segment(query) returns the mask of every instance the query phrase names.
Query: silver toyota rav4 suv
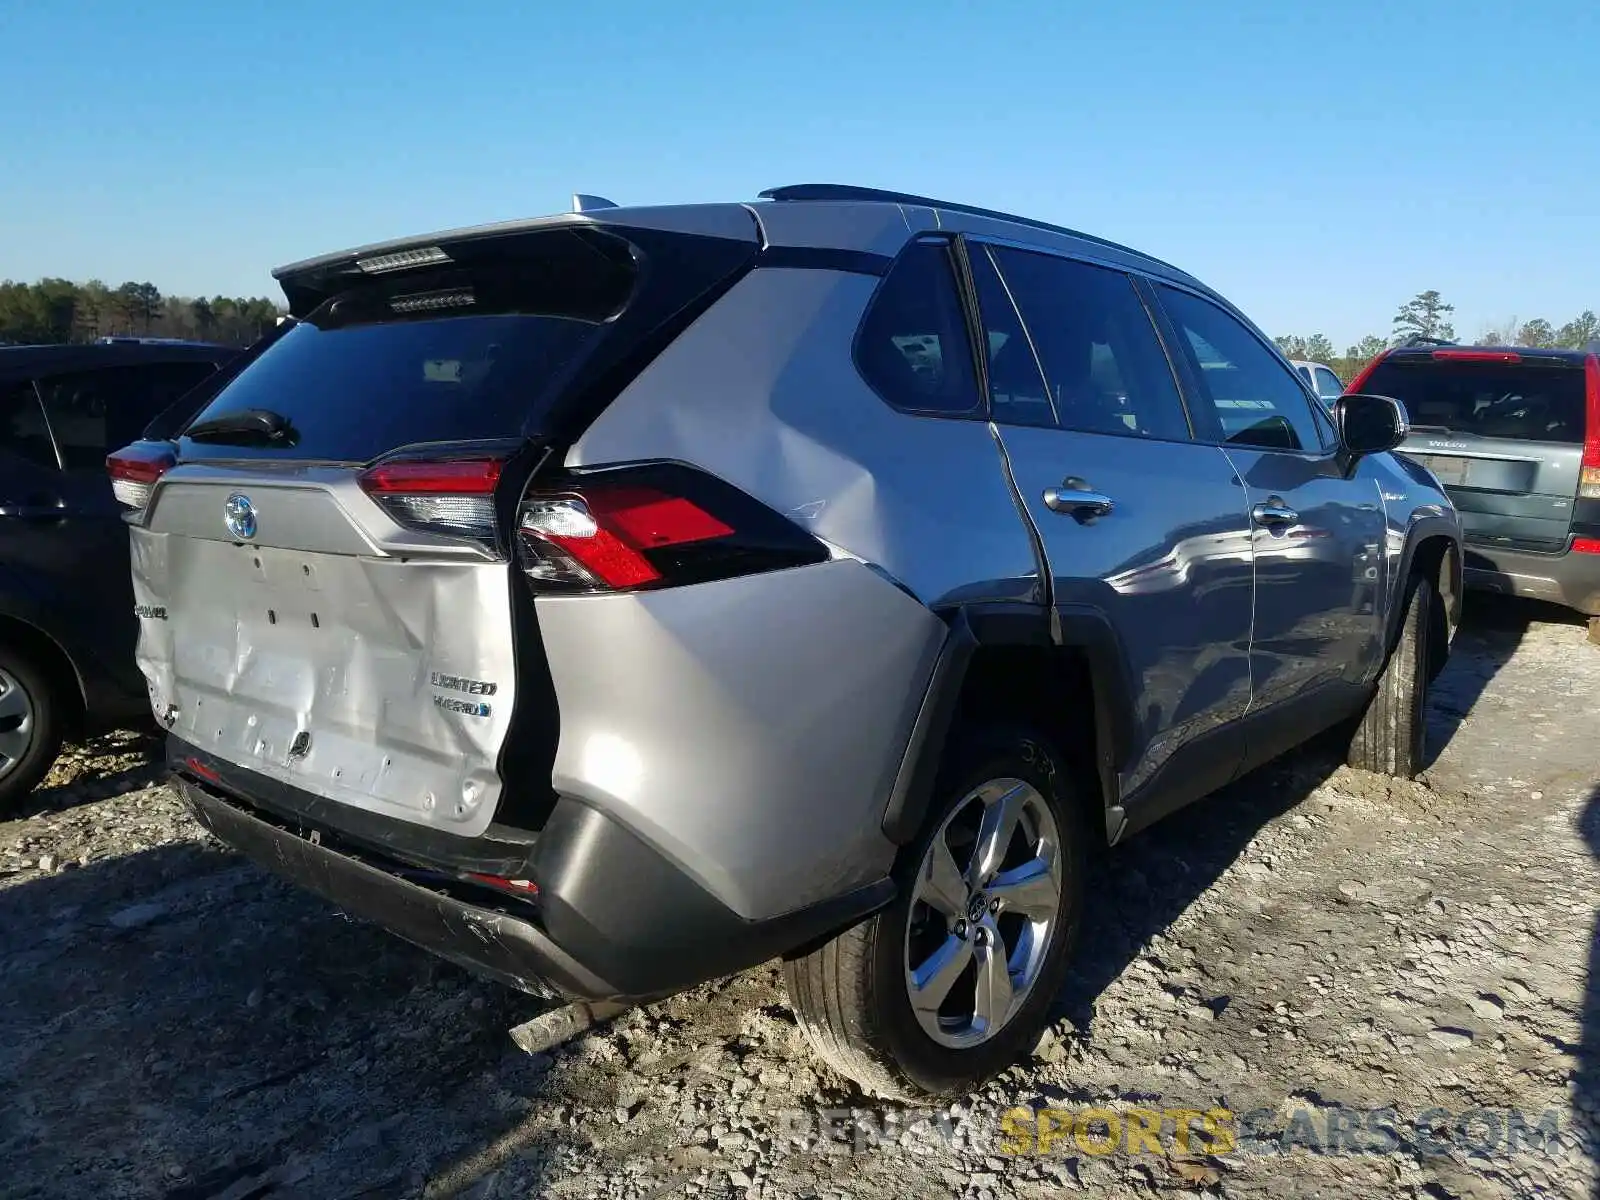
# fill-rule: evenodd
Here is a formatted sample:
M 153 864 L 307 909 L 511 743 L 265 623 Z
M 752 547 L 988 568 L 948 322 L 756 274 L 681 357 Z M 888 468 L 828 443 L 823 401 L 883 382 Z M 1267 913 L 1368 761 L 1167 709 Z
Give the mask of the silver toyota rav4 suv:
M 967 206 L 853 187 L 805 184 L 738 204 L 608 207 L 376 244 L 279 269 L 292 318 L 217 379 L 210 402 L 172 443 L 135 443 L 108 462 L 130 514 L 141 662 L 181 788 L 208 830 L 267 866 L 428 949 L 538 996 L 642 1001 L 780 957 L 796 1015 L 822 1059 L 881 1095 L 961 1094 L 1001 1070 L 1041 1032 L 1085 915 L 1084 858 L 1326 729 L 1347 727 L 1354 764 L 1408 776 L 1420 766 L 1426 687 L 1446 657 L 1462 591 L 1457 515 L 1432 475 L 1388 453 L 1407 433 L 1396 401 L 1352 394 L 1325 410 L 1259 330 L 1183 271 L 1100 238 Z

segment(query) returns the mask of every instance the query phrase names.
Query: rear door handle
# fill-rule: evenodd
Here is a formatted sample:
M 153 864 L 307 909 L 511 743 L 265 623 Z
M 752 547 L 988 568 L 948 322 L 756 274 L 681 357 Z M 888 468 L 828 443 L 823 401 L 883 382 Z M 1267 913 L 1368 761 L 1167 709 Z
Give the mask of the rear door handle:
M 1055 513 L 1085 516 L 1100 516 L 1108 514 L 1114 509 L 1114 500 L 1105 494 L 1067 487 L 1046 489 L 1042 496 L 1046 506 Z
M 1277 526 L 1294 524 L 1300 519 L 1297 511 L 1284 505 L 1281 501 L 1272 501 L 1255 505 L 1252 511 L 1252 518 L 1256 524 L 1266 526 Z

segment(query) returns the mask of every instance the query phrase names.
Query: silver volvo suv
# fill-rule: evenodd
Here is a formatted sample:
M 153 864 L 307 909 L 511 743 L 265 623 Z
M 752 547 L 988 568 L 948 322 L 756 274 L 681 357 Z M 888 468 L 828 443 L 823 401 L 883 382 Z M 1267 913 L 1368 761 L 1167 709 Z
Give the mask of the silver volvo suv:
M 249 856 L 421 946 L 535 995 L 583 1001 L 644 1001 L 780 957 L 796 1016 L 823 1060 L 870 1091 L 892 1096 L 963 1094 L 1004 1068 L 1040 1034 L 1084 918 L 1085 857 L 1326 729 L 1345 728 L 1353 764 L 1409 776 L 1422 762 L 1424 696 L 1447 653 L 1461 597 L 1460 531 L 1451 503 L 1428 471 L 1389 452 L 1408 432 L 1399 403 L 1361 394 L 1321 406 L 1271 342 L 1224 300 L 1182 271 L 1119 245 L 1047 224 L 925 198 L 832 184 L 777 188 L 751 203 L 623 208 L 584 198 L 572 213 L 376 244 L 279 269 L 291 317 L 212 384 L 212 398 L 172 443 L 134 443 L 107 463 L 130 522 L 142 667 L 179 784 L 205 827 Z

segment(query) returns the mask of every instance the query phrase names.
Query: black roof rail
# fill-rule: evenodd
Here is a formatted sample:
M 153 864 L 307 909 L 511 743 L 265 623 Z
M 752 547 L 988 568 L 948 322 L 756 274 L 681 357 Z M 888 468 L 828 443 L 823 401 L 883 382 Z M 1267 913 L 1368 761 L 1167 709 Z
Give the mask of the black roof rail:
M 855 185 L 815 183 L 790 185 L 768 189 L 759 193 L 759 198 L 777 201 L 867 201 L 901 204 L 944 210 L 1003 221 L 1060 234 L 1127 253 L 1187 277 L 1180 269 L 1149 254 L 1110 240 L 1069 228 L 1034 219 L 966 204 L 945 201 L 917 195 Z
M 1426 346 L 1451 346 L 1459 344 L 1453 340 L 1434 337 L 1418 334 L 1410 334 L 1398 343 L 1395 348 L 1412 348 Z

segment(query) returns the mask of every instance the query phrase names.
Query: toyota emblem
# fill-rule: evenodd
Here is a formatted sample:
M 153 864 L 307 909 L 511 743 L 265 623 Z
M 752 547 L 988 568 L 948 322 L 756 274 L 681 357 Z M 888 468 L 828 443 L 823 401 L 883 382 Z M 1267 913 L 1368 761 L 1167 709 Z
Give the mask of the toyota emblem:
M 245 540 L 253 538 L 257 532 L 257 515 L 254 505 L 248 497 L 239 493 L 234 493 L 228 497 L 225 503 L 224 518 L 227 529 L 236 539 Z

